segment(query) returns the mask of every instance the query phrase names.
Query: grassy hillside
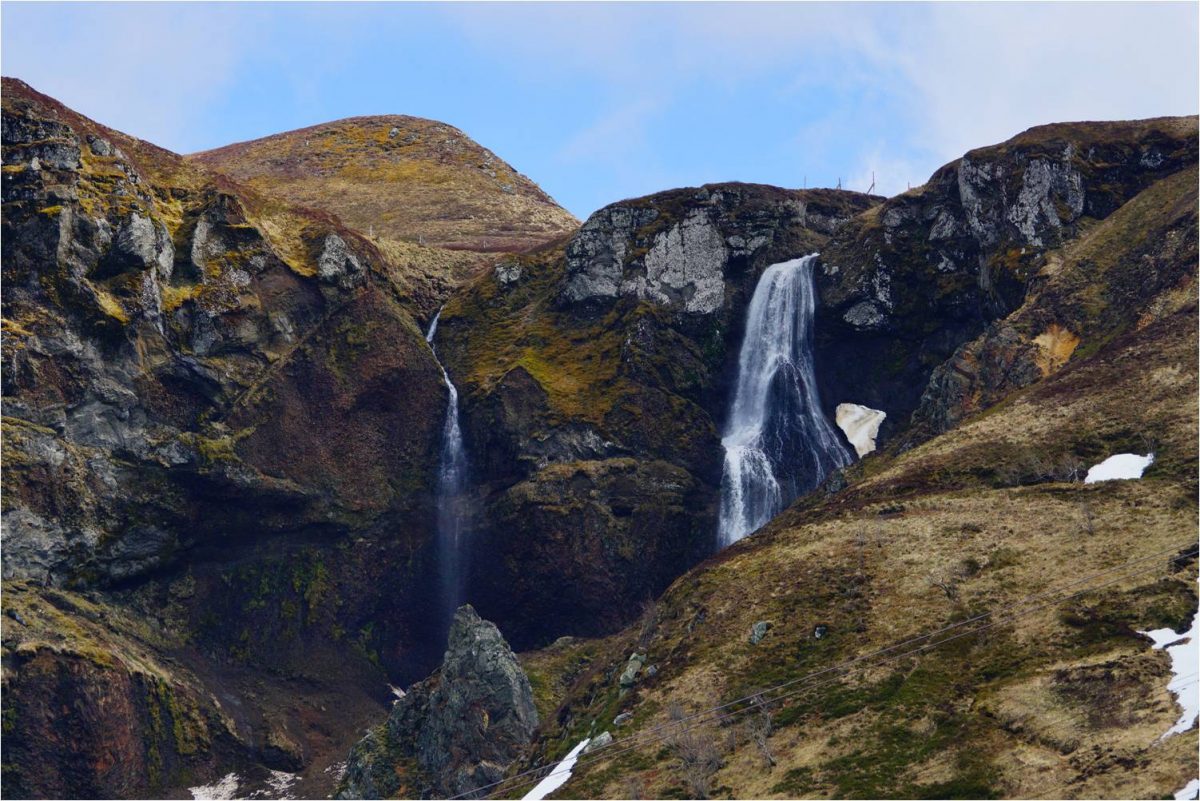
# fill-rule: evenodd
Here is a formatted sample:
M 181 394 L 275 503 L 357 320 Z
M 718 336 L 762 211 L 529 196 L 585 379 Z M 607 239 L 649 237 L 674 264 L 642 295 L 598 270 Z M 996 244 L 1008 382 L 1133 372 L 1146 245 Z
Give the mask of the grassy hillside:
M 1135 631 L 1169 626 L 1181 632 L 1196 613 L 1196 560 L 1169 555 L 1196 543 L 1196 398 L 1195 173 L 1153 186 L 1078 241 L 1048 255 L 1049 274 L 1007 322 L 1033 339 L 1055 313 L 1084 343 L 1042 363 L 1044 374 L 943 434 L 903 453 L 879 453 L 850 470 L 844 490 L 803 500 L 763 530 L 680 577 L 638 624 L 607 640 L 567 643 L 525 656 L 548 723 L 538 754 L 525 765 L 559 757 L 583 737 L 610 730 L 619 744 L 580 765 L 561 797 L 922 797 L 1164 797 L 1196 776 L 1197 729 L 1160 741 L 1180 713 L 1166 687 L 1170 660 Z M 820 671 L 880 648 L 983 614 L 1001 615 L 1031 613 L 919 654 L 864 661 L 852 670 L 822 675 L 811 688 L 772 706 L 766 747 L 776 764 L 770 767 L 744 715 L 706 722 L 684 736 L 660 738 L 622 754 L 619 740 L 688 714 Z M 1153 451 L 1157 459 L 1142 480 L 1084 485 L 1083 470 L 1112 453 Z M 1084 593 L 1039 610 L 1020 601 L 1140 558 L 1142 572 L 1109 573 L 1062 594 Z M 617 679 L 634 651 L 656 669 L 623 695 Z M 1151 287 L 1131 315 L 1108 309 L 1118 290 L 1138 284 Z M 697 781 L 682 759 L 702 751 L 690 737 L 709 744 L 715 770 Z M 1165 242 L 1173 246 L 1170 264 L 1134 255 Z M 753 624 L 772 624 L 758 645 L 748 641 Z M 627 711 L 633 720 L 617 728 L 613 718 Z M 1083 320 L 1066 313 L 1080 307 L 1091 311 Z

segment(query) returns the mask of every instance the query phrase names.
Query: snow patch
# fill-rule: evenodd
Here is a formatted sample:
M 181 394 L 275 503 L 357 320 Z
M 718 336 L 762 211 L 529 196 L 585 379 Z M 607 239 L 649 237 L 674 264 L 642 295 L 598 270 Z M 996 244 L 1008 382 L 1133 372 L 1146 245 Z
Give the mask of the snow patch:
M 1154 462 L 1154 453 L 1143 456 L 1129 453 L 1124 453 L 1111 456 L 1089 469 L 1084 483 L 1094 483 L 1102 481 L 1140 479 L 1145 469 Z
M 282 771 L 270 770 L 268 776 L 265 781 L 266 787 L 255 791 L 246 796 L 247 799 L 276 799 L 283 801 L 294 798 L 291 792 L 293 786 L 299 778 L 299 774 Z
M 227 774 L 219 780 L 210 785 L 205 785 L 189 788 L 193 799 L 197 801 L 223 801 L 229 799 L 235 799 L 241 781 L 235 772 Z
M 1174 794 L 1174 798 L 1178 801 L 1184 801 L 1187 799 L 1196 799 L 1200 798 L 1200 777 L 1190 781 L 1185 787 Z
M 571 772 L 581 751 L 589 744 L 591 738 L 585 738 L 572 749 L 561 762 L 528 793 L 523 797 L 522 801 L 544 801 L 545 797 L 563 786 L 571 776 Z
M 1196 681 L 1196 669 L 1200 654 L 1200 638 L 1197 631 L 1198 614 L 1193 620 L 1190 628 L 1183 636 L 1168 628 L 1150 631 L 1138 632 L 1151 638 L 1154 643 L 1152 647 L 1157 650 L 1165 648 L 1171 660 L 1172 677 L 1166 688 L 1175 695 L 1184 712 L 1177 721 L 1162 737 L 1187 731 L 1195 724 L 1200 714 L 1200 686 Z
M 885 412 L 857 404 L 843 403 L 836 407 L 836 422 L 854 447 L 860 459 L 876 449 L 875 441 L 881 424 L 887 416 Z

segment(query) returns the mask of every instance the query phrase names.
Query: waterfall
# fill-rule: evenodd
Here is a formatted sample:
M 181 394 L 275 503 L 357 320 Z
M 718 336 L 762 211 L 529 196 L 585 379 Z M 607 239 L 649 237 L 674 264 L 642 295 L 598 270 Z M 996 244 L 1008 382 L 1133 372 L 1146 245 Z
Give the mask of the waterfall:
M 799 495 L 815 488 L 832 470 L 850 464 L 853 458 L 821 410 L 815 376 L 811 343 L 815 298 L 812 270 L 817 254 L 771 265 L 760 278 L 749 307 L 739 361 L 735 395 L 722 440 L 725 450 L 718 536 L 722 548 L 756 531 Z
M 463 581 L 464 531 L 465 516 L 464 491 L 466 483 L 467 463 L 459 419 L 458 391 L 438 358 L 438 364 L 448 390 L 448 403 L 443 427 L 437 493 L 437 540 L 442 611 L 448 622 L 462 601 L 464 593 Z M 434 340 L 441 312 L 440 308 L 431 323 L 425 338 L 437 358 Z

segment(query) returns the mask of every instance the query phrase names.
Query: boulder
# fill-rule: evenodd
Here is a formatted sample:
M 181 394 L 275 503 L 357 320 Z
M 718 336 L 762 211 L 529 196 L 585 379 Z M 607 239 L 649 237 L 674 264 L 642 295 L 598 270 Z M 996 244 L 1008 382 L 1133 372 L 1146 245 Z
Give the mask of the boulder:
M 457 796 L 498 780 L 531 740 L 539 722 L 529 680 L 500 632 L 492 623 L 482 620 L 470 605 L 458 608 L 450 630 L 449 642 L 440 672 L 414 687 L 395 703 L 386 723 L 369 733 L 351 752 L 346 777 L 338 791 L 341 798 L 379 797 L 399 791 L 395 778 L 397 765 L 412 764 L 420 777 L 406 790 L 434 797 Z

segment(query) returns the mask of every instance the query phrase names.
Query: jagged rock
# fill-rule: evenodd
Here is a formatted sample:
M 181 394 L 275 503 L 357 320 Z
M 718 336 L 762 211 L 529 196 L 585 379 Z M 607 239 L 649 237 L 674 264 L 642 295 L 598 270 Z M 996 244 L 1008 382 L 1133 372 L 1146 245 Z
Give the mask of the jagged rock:
M 613 724 L 614 726 L 618 727 L 622 726 L 632 720 L 633 716 L 632 712 L 623 712 L 614 717 Z
M 780 240 L 790 227 L 832 230 L 848 217 L 831 210 L 822 215 L 816 209 L 828 198 L 778 190 L 773 195 L 760 187 L 730 184 L 691 190 L 681 190 L 608 206 L 592 215 L 567 246 L 565 255 L 566 275 L 560 297 L 565 304 L 610 301 L 619 297 L 633 297 L 690 314 L 712 314 L 726 307 L 726 284 L 730 269 Z M 815 207 L 809 224 L 809 203 Z
M 1037 282 L 1047 252 L 1074 240 L 1088 224 L 1104 219 L 1155 181 L 1196 163 L 1197 151 L 1195 118 L 1162 118 L 1133 122 L 1056 124 L 1032 129 L 1000 145 L 977 149 L 937 171 L 925 185 L 890 199 L 871 214 L 861 215 L 838 230 L 821 253 L 823 269 L 816 274 L 820 299 L 814 333 L 822 397 L 833 404 L 853 401 L 888 414 L 879 432 L 881 444 L 906 427 L 919 404 L 925 419 L 943 417 L 931 431 L 952 423 L 956 413 L 943 414 L 936 409 L 938 396 L 968 398 L 981 387 L 974 377 L 963 382 L 956 373 L 973 374 L 972 355 L 954 352 L 985 332 L 992 323 L 1017 309 Z M 1038 371 L 1018 359 L 1016 384 L 1036 378 Z M 1001 379 L 1008 367 L 984 359 L 980 368 Z M 954 355 L 956 366 L 934 371 Z
M 771 621 L 758 621 L 753 624 L 749 637 L 750 644 L 755 645 L 759 643 L 766 635 L 768 631 L 772 626 Z
M 365 279 L 364 266 L 342 238 L 336 234 L 330 234 L 325 239 L 322 251 L 317 262 L 318 275 L 324 282 L 336 285 L 339 289 L 348 290 L 363 283 Z
M 395 703 L 386 724 L 370 733 L 351 753 L 345 780 L 339 790 L 339 798 L 381 797 L 396 792 L 395 768 L 398 763 L 410 759 L 421 773 L 420 793 L 444 798 L 470 792 L 499 778 L 531 738 L 539 722 L 528 678 L 496 626 L 479 618 L 472 607 L 465 604 L 455 614 L 441 671 L 429 680 L 415 686 Z

